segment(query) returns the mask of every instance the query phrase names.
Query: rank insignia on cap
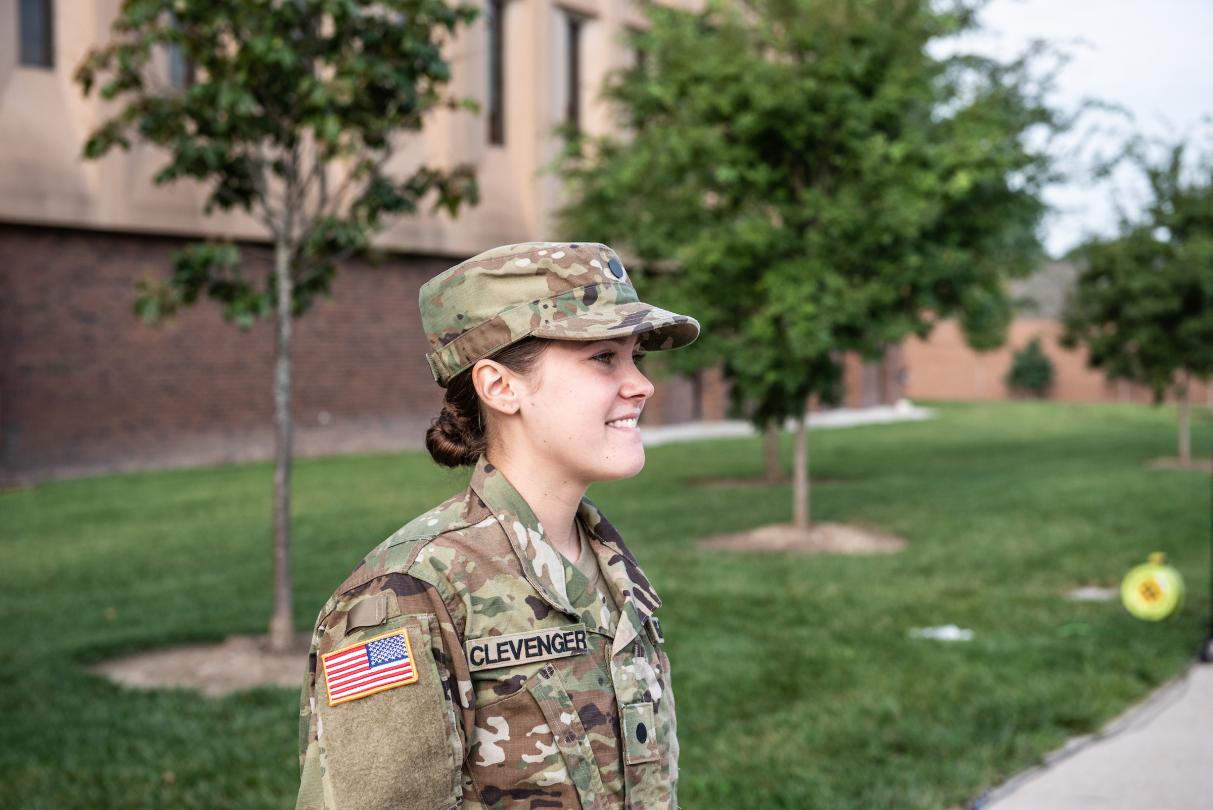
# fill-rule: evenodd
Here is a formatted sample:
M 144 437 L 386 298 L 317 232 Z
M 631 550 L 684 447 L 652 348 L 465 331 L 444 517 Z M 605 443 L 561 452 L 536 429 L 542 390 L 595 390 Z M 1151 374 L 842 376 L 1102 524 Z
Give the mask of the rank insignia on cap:
M 330 706 L 364 697 L 382 691 L 416 682 L 419 677 L 414 665 L 407 629 L 396 630 L 323 655 L 323 668 Z
M 622 265 L 618 258 L 612 256 L 608 261 L 608 267 L 612 275 L 617 279 L 623 280 L 626 274 Z

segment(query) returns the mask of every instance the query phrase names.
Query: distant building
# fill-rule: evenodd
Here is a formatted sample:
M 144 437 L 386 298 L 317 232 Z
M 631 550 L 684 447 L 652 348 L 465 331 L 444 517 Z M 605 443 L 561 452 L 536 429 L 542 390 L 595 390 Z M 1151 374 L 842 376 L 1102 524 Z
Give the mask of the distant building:
M 937 326 L 926 340 L 910 339 L 903 346 L 906 377 L 905 396 L 915 400 L 985 400 L 1010 398 L 1012 394 L 1005 382 L 1015 352 L 1021 350 L 1035 337 L 1041 337 L 1042 347 L 1054 366 L 1054 382 L 1047 398 L 1072 402 L 1153 402 L 1149 388 L 1119 380 L 1110 380 L 1101 372 L 1087 368 L 1085 349 L 1064 349 L 1059 342 L 1062 332 L 1061 315 L 1066 298 L 1078 275 L 1078 269 L 1068 261 L 1049 262 L 1030 277 L 1012 283 L 1011 294 L 1018 303 L 1016 316 L 1004 347 L 988 352 L 977 352 L 968 347 L 956 322 L 948 321 Z M 1213 386 L 1194 383 L 1189 396 L 1192 402 L 1213 404 Z
M 202 215 L 203 189 L 188 183 L 156 188 L 151 182 L 164 157 L 143 143 L 94 163 L 79 158 L 84 138 L 115 107 L 81 95 L 71 76 L 87 50 L 105 42 L 121 0 L 0 0 L 0 482 L 125 469 L 266 458 L 272 445 L 270 377 L 272 338 L 268 322 L 243 333 L 222 322 L 217 308 L 205 302 L 160 328 L 144 327 L 132 314 L 135 281 L 168 273 L 168 256 L 186 240 L 211 235 L 239 238 L 253 261 L 269 262 L 268 246 L 260 226 L 243 214 Z M 302 454 L 418 447 L 443 393 L 429 378 L 415 302 L 420 283 L 454 262 L 495 244 L 551 238 L 561 187 L 548 168 L 557 154 L 556 126 L 572 120 L 589 132 L 605 132 L 612 124 L 597 91 L 607 73 L 637 58 L 622 39 L 625 30 L 645 25 L 638 3 L 625 0 L 486 0 L 483 15 L 450 46 L 454 93 L 481 99 L 481 114 L 438 112 L 398 162 L 476 163 L 483 202 L 452 220 L 427 214 L 395 221 L 380 239 L 384 260 L 347 262 L 328 298 L 297 324 L 295 409 L 298 448 Z M 1069 401 L 1149 401 L 1149 392 L 1086 369 L 1083 354 L 1058 347 L 1060 308 L 1075 274 L 1072 266 L 1055 262 L 1014 288 L 1015 296 L 1036 302 L 1021 308 L 1005 348 L 981 354 L 968 348 L 954 322 L 944 322 L 925 340 L 910 339 L 874 364 L 849 355 L 845 361 L 845 405 L 859 407 L 912 399 L 998 399 L 1010 396 L 1004 381 L 1013 353 L 1038 334 L 1056 368 L 1052 398 Z M 646 425 L 725 417 L 728 391 L 718 372 L 661 379 L 643 417 Z M 190 67 L 166 50 L 157 66 L 167 84 L 188 84 Z M 1213 386 L 1197 387 L 1192 399 L 1213 403 Z
M 185 240 L 207 235 L 236 237 L 256 261 L 269 262 L 264 232 L 250 217 L 238 214 L 202 215 L 203 189 L 188 183 L 156 188 L 151 182 L 164 157 L 143 143 L 94 163 L 79 158 L 86 135 L 116 108 L 93 97 L 85 99 L 71 76 L 88 49 L 105 43 L 120 1 L 0 0 L 0 481 L 268 457 L 272 443 L 271 332 L 267 323 L 242 333 L 221 320 L 217 307 L 204 302 L 159 329 L 144 326 L 131 314 L 136 280 L 166 275 L 169 255 Z M 448 49 L 455 73 L 451 91 L 482 100 L 481 114 L 439 112 L 398 162 L 476 163 L 483 202 L 454 221 L 429 214 L 396 221 L 379 240 L 387 257 L 374 266 L 357 260 L 342 267 L 331 299 L 322 301 L 297 325 L 295 412 L 300 453 L 420 447 L 425 428 L 440 406 L 442 392 L 429 378 L 416 305 L 419 284 L 448 265 L 495 244 L 551 238 L 560 185 L 546 168 L 557 154 L 556 125 L 573 120 L 591 133 L 611 126 L 597 92 L 607 72 L 635 58 L 621 38 L 626 28 L 645 25 L 639 4 L 624 0 L 488 0 L 482 15 Z M 643 415 L 647 424 L 723 418 L 727 393 L 717 373 L 664 380 Z M 848 399 L 851 405 L 893 400 L 898 393 L 887 370 L 850 361 Z M 189 67 L 167 50 L 157 66 L 167 84 L 190 82 Z

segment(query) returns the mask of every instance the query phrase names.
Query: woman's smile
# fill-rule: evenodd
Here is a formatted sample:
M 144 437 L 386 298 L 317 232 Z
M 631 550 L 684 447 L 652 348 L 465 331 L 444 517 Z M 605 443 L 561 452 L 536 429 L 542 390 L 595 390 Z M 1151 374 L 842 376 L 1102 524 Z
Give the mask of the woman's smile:
M 622 430 L 639 433 L 638 424 L 639 413 L 636 414 L 626 417 L 619 418 L 615 420 L 606 422 L 607 426 Z

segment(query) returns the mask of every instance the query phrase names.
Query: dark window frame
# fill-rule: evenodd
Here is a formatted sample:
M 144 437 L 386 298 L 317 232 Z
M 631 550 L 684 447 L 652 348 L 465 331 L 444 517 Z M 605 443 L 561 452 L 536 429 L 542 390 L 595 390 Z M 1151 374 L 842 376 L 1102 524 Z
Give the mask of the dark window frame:
M 19 49 L 19 65 L 27 67 L 54 69 L 55 65 L 54 35 L 55 31 L 55 0 L 20 0 L 17 5 Z
M 167 49 L 168 80 L 171 87 L 178 89 L 187 89 L 195 83 L 196 75 L 195 64 L 190 60 L 186 59 L 179 45 L 171 44 Z
M 488 86 L 486 96 L 488 142 L 493 145 L 505 145 L 505 108 L 506 94 L 504 50 L 505 46 L 504 27 L 504 18 L 506 7 L 506 0 L 487 0 L 486 11 L 488 46 Z
M 627 45 L 632 61 L 631 67 L 646 75 L 650 72 L 650 53 L 648 49 L 635 45 L 634 40 L 635 37 L 644 33 L 644 30 L 631 26 L 627 26 Z
M 194 85 L 196 78 L 196 67 L 193 61 L 186 58 L 180 44 L 173 42 L 166 45 L 166 68 L 168 84 L 175 90 L 185 90 Z M 175 13 L 170 12 L 170 20 L 174 30 L 179 30 L 179 22 Z
M 587 18 L 573 11 L 565 10 L 566 24 L 565 74 L 566 78 L 566 108 L 564 112 L 564 123 L 575 130 L 580 131 L 582 110 L 581 99 L 581 38 Z

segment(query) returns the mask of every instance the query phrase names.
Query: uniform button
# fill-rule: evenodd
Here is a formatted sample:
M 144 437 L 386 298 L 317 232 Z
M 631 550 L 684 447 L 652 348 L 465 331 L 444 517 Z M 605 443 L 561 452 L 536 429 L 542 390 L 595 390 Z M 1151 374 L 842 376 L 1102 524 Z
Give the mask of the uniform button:
M 645 743 L 648 735 L 646 727 L 644 723 L 639 723 L 636 728 L 636 738 L 641 743 Z

